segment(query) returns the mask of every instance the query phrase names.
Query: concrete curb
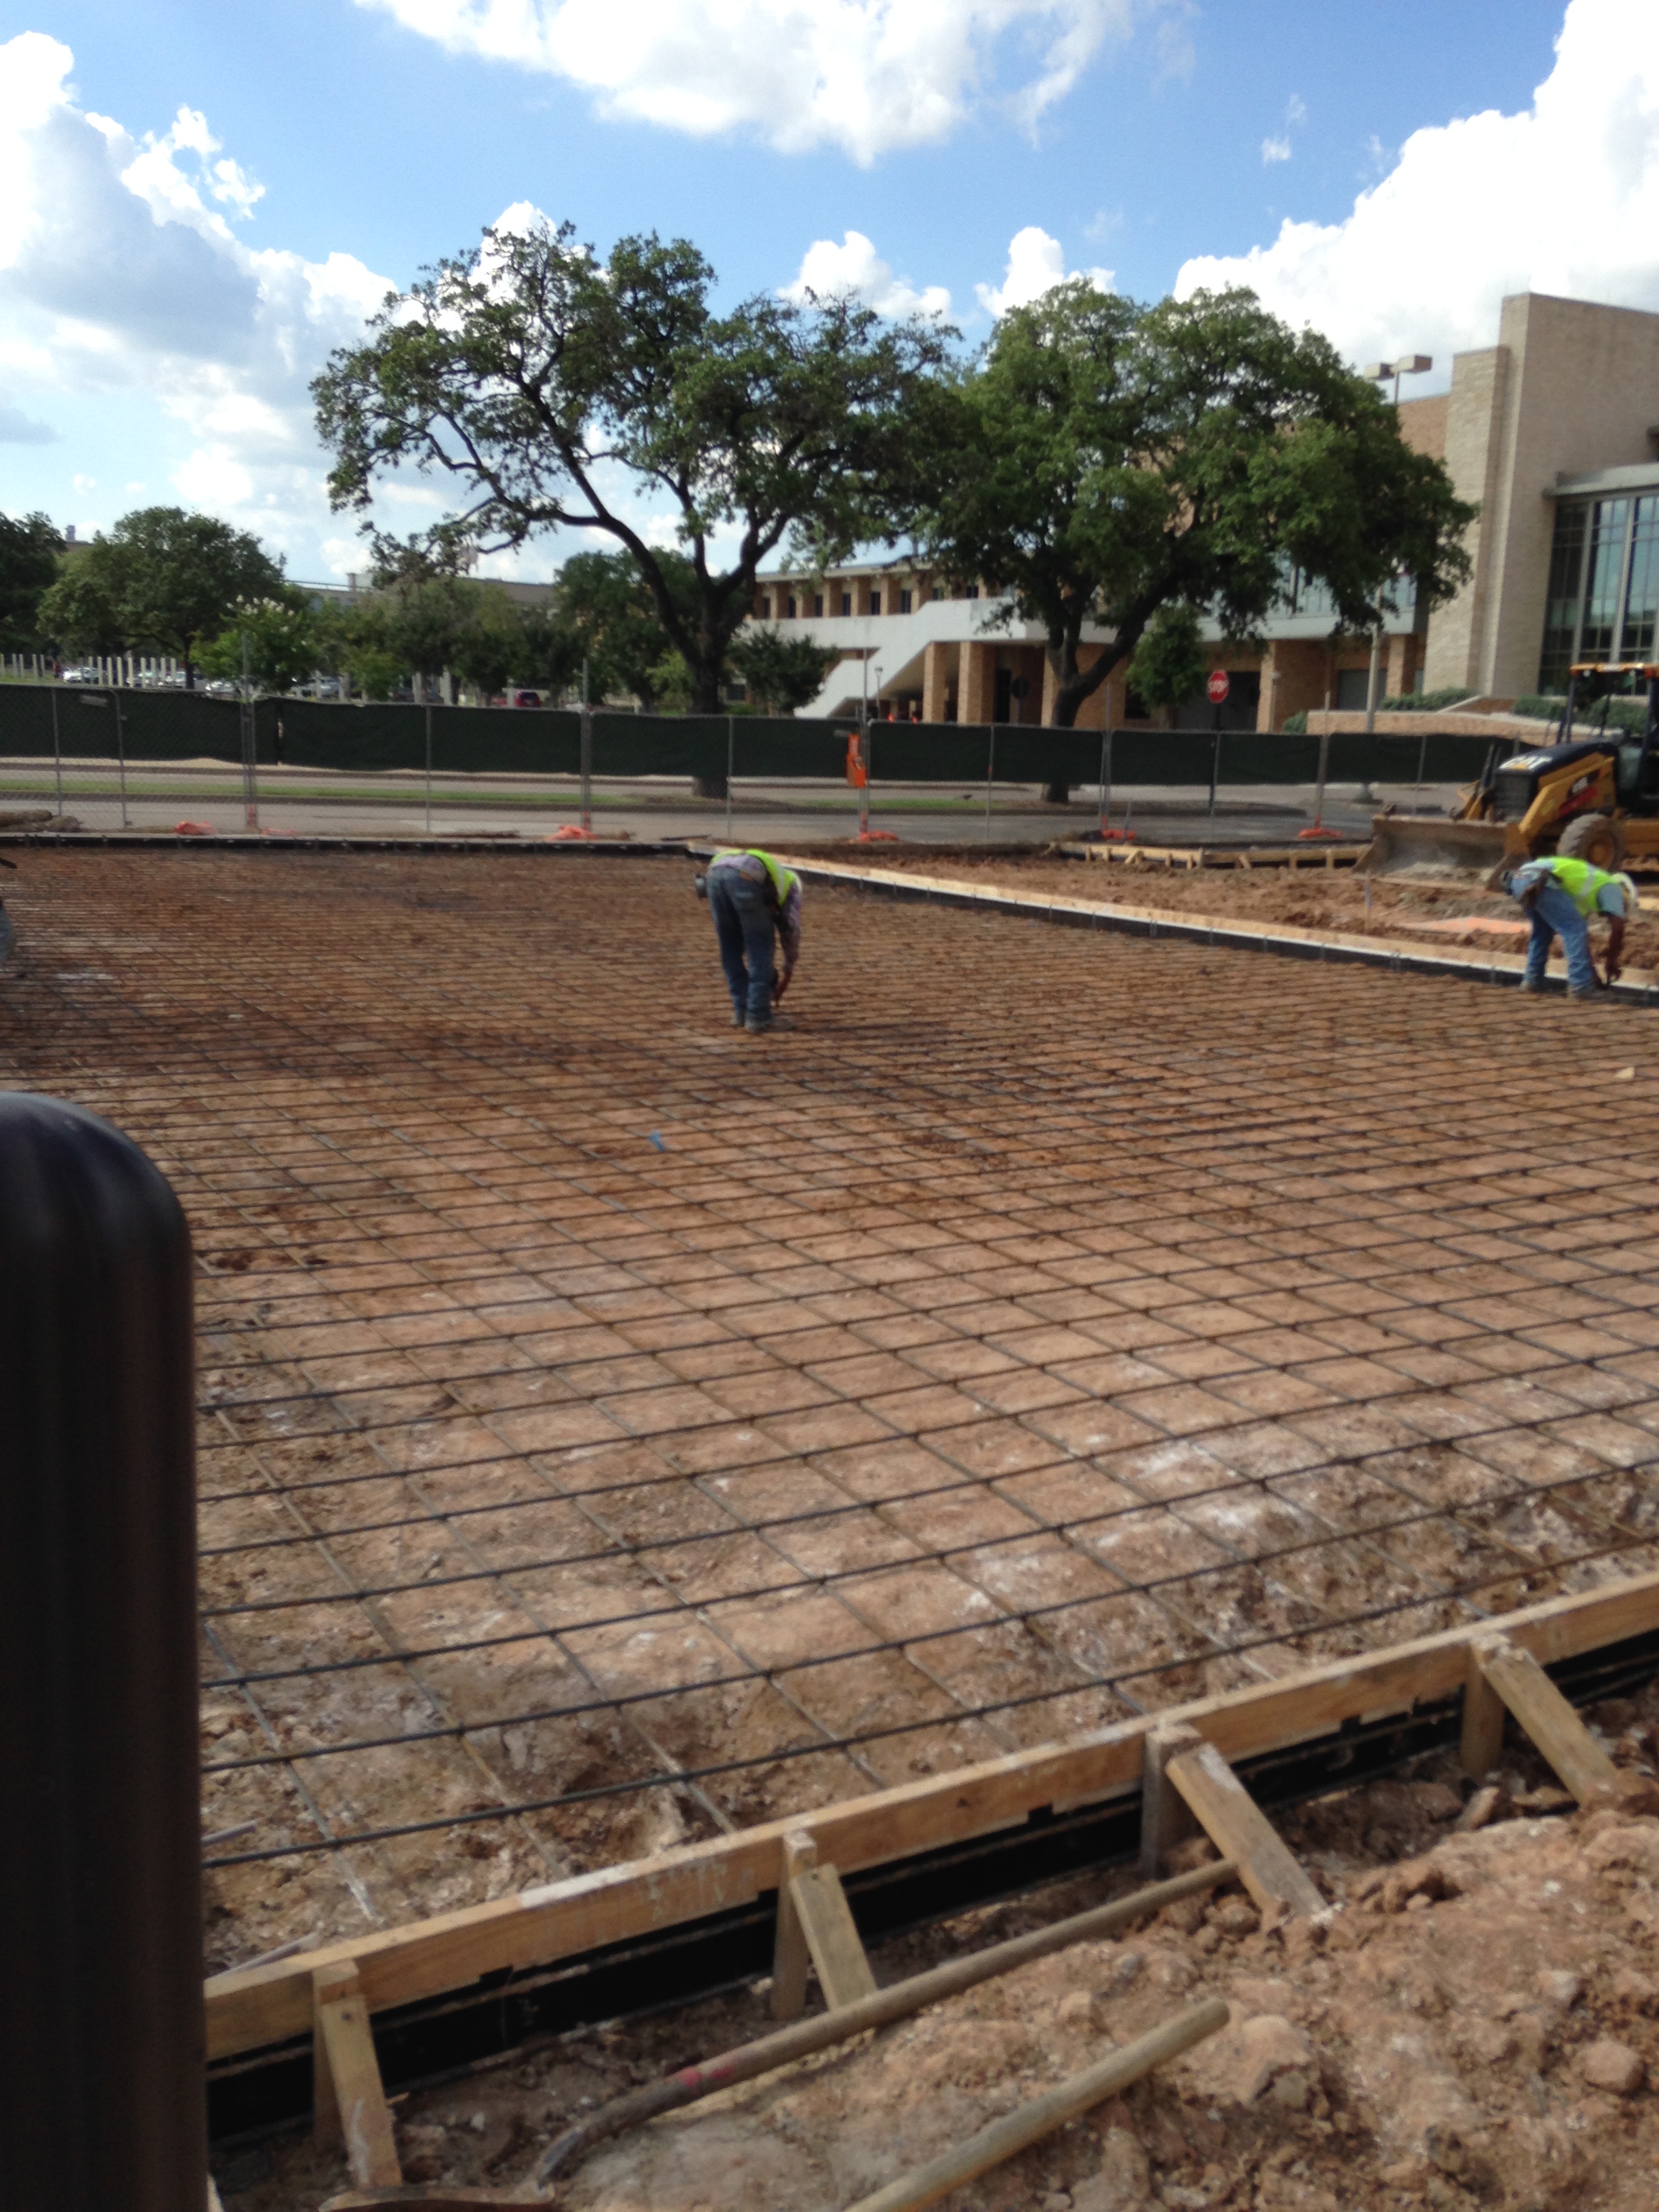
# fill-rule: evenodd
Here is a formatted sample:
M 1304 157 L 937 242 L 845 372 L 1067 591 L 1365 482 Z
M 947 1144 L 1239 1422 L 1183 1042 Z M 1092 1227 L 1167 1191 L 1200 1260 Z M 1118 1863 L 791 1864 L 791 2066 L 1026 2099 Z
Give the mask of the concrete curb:
M 1251 950 L 1305 960 L 1340 962 L 1516 988 L 1525 967 L 1523 956 L 1494 952 L 1484 957 L 1403 945 L 1398 942 L 1286 924 L 1272 928 L 1190 915 L 1170 910 L 1103 903 L 1057 896 L 1036 896 L 945 878 L 933 878 L 780 855 L 804 876 L 833 881 L 890 896 L 1010 913 L 1071 927 L 1093 927 L 1145 938 L 1170 937 L 1219 949 Z M 1613 1001 L 1659 1006 L 1659 975 L 1643 969 L 1643 981 L 1620 981 L 1604 994 Z M 1545 988 L 1565 994 L 1565 963 L 1553 960 Z

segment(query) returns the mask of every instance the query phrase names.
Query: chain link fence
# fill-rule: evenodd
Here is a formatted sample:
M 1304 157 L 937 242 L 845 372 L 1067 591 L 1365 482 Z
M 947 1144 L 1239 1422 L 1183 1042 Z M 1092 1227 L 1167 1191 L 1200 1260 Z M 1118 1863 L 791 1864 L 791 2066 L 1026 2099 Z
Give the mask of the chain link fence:
M 1034 807 L 1044 792 L 1123 815 L 1140 792 L 1208 793 L 1196 811 L 1227 811 L 1229 793 L 1272 791 L 1311 793 L 1322 770 L 1333 785 L 1458 783 L 1480 768 L 1486 739 L 1461 736 L 1186 731 L 1070 731 L 1016 724 L 854 724 L 749 715 L 685 716 L 392 704 L 343 705 L 287 698 L 237 699 L 172 691 L 16 682 L 0 686 L 0 822 L 11 830 L 360 836 L 604 834 L 629 822 L 634 835 L 718 834 L 776 811 L 823 816 L 825 836 L 845 836 L 877 816 L 888 833 L 902 833 L 910 817 L 957 822 L 965 838 L 1012 806 Z M 1190 816 L 1192 798 L 1172 802 Z

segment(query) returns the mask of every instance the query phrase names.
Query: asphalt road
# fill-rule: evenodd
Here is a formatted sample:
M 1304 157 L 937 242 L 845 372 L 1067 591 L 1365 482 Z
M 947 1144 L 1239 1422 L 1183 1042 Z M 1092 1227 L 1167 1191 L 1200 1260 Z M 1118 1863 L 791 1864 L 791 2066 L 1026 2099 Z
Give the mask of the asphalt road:
M 428 794 L 418 772 L 368 775 L 263 769 L 258 777 L 258 827 L 274 831 L 354 836 L 485 834 L 541 838 L 580 818 L 580 793 L 573 782 L 510 776 L 434 777 Z M 780 844 L 851 836 L 859 828 L 858 797 L 841 784 L 735 782 L 732 803 L 692 798 L 684 778 L 595 782 L 592 810 L 595 830 L 643 840 L 724 837 Z M 185 820 L 229 833 L 247 826 L 240 772 L 216 763 L 129 766 L 124 797 L 115 763 L 72 762 L 63 768 L 64 810 L 88 830 L 173 830 Z M 996 786 L 988 811 L 983 787 L 894 786 L 872 791 L 869 823 L 920 842 L 1031 842 L 1085 834 L 1098 823 L 1097 794 L 1085 786 L 1070 806 L 1044 805 L 1036 787 Z M 1281 842 L 1312 821 L 1316 795 L 1312 786 L 1223 787 L 1212 818 L 1205 790 L 1188 786 L 1115 790 L 1112 817 L 1147 842 Z M 1443 809 L 1455 795 L 1450 787 L 1378 787 L 1364 802 L 1352 783 L 1327 791 L 1324 820 L 1344 835 L 1365 836 L 1378 805 Z M 0 763 L 0 812 L 57 804 L 57 781 L 52 763 Z

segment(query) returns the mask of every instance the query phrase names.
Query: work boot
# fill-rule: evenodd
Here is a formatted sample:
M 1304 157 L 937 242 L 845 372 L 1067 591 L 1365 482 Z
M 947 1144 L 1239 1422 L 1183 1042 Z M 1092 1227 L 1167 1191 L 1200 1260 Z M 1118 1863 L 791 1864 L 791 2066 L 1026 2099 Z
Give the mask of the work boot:
M 747 1020 L 746 1010 L 735 1007 L 732 1018 L 732 1026 L 738 1030 L 745 1028 Z

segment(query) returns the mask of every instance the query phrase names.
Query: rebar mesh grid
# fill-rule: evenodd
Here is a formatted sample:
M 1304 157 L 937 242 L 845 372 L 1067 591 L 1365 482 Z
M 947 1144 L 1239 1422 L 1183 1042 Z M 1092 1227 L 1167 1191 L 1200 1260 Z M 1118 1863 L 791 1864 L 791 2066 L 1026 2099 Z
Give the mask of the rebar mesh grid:
M 173 1178 L 200 1261 L 204 1814 L 213 1963 L 416 1917 L 1654 1568 L 1659 1426 L 1659 1170 L 1641 1088 L 1605 1080 L 1643 1051 L 1642 1013 L 1512 999 L 1477 987 L 1054 930 L 1040 923 L 810 891 L 797 1030 L 759 1041 L 729 1030 L 710 931 L 677 861 L 28 853 L 11 884 L 20 954 L 0 988 L 5 1080 L 77 1099 L 127 1129 Z

